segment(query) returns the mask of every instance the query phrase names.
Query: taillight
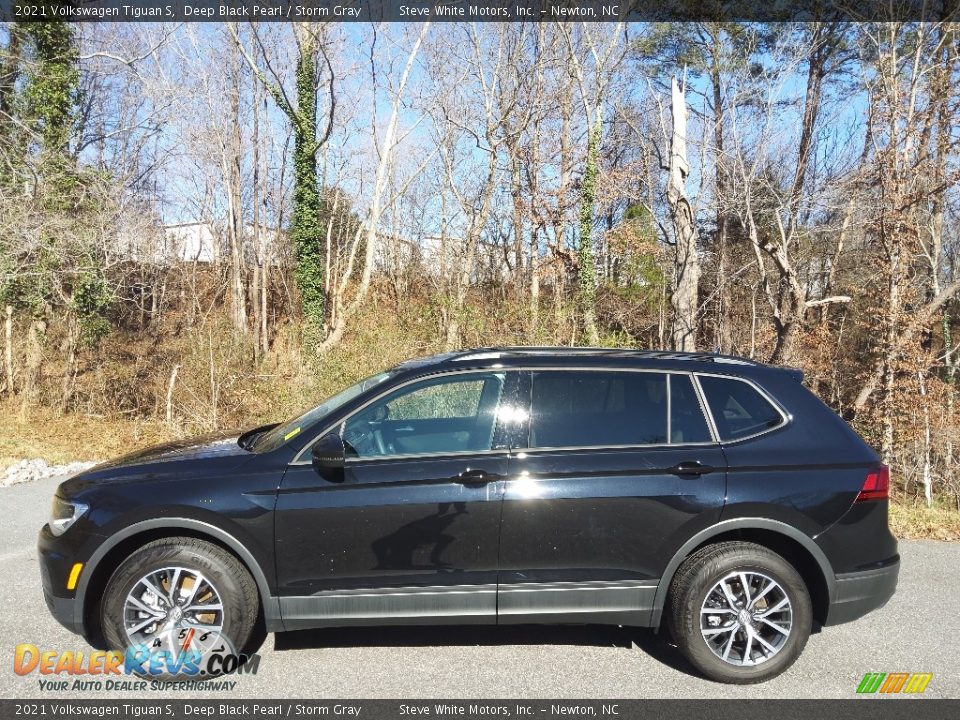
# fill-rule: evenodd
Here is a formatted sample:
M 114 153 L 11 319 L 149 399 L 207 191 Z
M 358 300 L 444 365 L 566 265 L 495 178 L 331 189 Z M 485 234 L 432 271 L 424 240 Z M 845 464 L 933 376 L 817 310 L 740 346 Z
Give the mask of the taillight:
M 867 473 L 860 492 L 856 501 L 885 500 L 889 498 L 889 469 L 887 465 L 884 464 L 877 466 Z

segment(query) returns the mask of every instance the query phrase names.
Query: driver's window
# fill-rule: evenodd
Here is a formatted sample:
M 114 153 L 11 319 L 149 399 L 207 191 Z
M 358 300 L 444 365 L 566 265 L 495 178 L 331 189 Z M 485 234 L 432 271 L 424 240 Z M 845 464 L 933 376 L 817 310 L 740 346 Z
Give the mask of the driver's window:
M 402 455 L 440 454 L 489 450 L 492 446 L 497 413 L 505 377 L 503 373 L 484 373 L 435 378 L 407 386 L 376 401 L 346 421 L 342 427 L 342 434 L 347 456 L 363 458 Z

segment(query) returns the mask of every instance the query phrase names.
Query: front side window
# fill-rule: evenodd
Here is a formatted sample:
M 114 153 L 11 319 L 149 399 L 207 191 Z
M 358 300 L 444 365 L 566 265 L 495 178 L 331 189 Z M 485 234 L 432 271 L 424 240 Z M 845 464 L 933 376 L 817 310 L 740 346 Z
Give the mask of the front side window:
M 731 441 L 754 435 L 782 424 L 784 419 L 774 406 L 753 387 L 749 384 L 736 379 L 711 376 L 697 376 L 721 440 Z
M 530 447 L 537 448 L 622 446 L 659 444 L 668 443 L 668 407 L 666 374 L 634 372 L 545 371 L 533 373 L 531 394 Z
M 406 386 L 374 402 L 348 419 L 342 426 L 341 432 L 348 457 L 365 458 L 411 455 L 441 454 L 491 450 L 498 409 L 505 380 L 504 373 L 484 373 L 433 378 Z

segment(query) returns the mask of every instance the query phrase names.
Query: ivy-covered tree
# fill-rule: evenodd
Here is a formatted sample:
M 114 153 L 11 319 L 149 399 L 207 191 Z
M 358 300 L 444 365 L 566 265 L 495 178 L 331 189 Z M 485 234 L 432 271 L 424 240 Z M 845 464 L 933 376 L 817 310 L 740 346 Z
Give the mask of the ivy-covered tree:
M 95 170 L 81 166 L 70 147 L 76 126 L 80 80 L 79 55 L 73 26 L 63 21 L 11 26 L 7 47 L 16 42 L 16 55 L 6 54 L 0 91 L 7 121 L 22 130 L 24 140 L 19 147 L 7 148 L 9 174 L 2 189 L 9 198 L 2 221 L 5 235 L 0 243 L 0 302 L 26 320 L 25 371 L 22 384 L 24 407 L 31 403 L 40 373 L 49 323 L 57 320 L 65 355 L 61 407 L 65 407 L 71 395 L 79 347 L 92 346 L 110 330 L 107 317 L 115 296 L 105 269 L 104 254 L 108 236 L 112 237 L 111 213 L 113 186 L 110 178 Z
M 26 31 L 24 24 L 12 23 L 7 26 L 5 42 L 0 51 L 0 135 L 3 139 L 4 147 L 0 149 L 5 160 L 0 165 L 0 186 L 8 187 L 16 182 L 14 168 L 17 160 L 22 158 L 24 151 L 24 134 L 17 122 L 19 98 L 18 88 L 23 72 Z
M 33 57 L 27 71 L 27 82 L 24 93 L 29 124 L 39 137 L 41 150 L 49 160 L 59 163 L 68 159 L 70 155 L 69 146 L 75 123 L 79 82 L 78 55 L 73 26 L 65 22 L 35 22 L 26 25 L 26 32 L 32 46 Z
M 317 152 L 330 137 L 335 109 L 334 76 L 322 35 L 322 25 L 315 23 L 298 23 L 292 27 L 297 48 L 294 76 L 295 100 L 291 99 L 283 87 L 271 79 L 278 76 L 273 70 L 265 71 L 247 51 L 239 35 L 236 23 L 228 25 L 234 41 L 255 74 L 291 124 L 294 137 L 293 162 L 294 166 L 293 211 L 290 232 L 296 255 L 294 275 L 301 297 L 305 339 L 308 345 L 316 345 L 324 337 L 326 314 L 325 242 L 326 230 L 317 171 Z M 318 133 L 318 96 L 322 77 L 326 77 L 329 101 L 324 130 Z M 318 73 L 318 67 L 322 61 L 326 73 Z M 255 34 L 258 30 L 252 25 L 250 31 Z

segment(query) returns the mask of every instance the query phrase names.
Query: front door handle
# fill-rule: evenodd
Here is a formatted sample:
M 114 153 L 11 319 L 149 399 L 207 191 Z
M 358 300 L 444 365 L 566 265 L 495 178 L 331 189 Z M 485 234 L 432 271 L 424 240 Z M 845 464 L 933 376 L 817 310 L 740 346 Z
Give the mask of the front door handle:
M 468 468 L 452 478 L 451 479 L 455 482 L 467 485 L 480 485 L 492 482 L 503 477 L 497 474 L 488 472 L 482 469 L 472 469 Z
M 669 473 L 683 477 L 699 476 L 713 472 L 715 468 L 711 466 L 703 464 L 698 461 L 684 461 L 669 469 Z

